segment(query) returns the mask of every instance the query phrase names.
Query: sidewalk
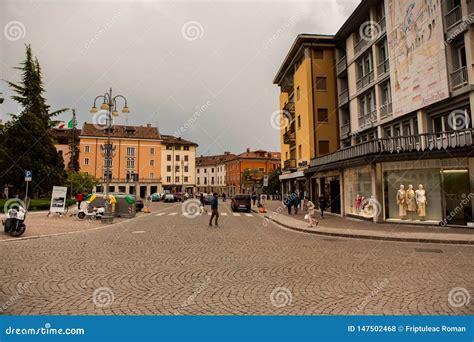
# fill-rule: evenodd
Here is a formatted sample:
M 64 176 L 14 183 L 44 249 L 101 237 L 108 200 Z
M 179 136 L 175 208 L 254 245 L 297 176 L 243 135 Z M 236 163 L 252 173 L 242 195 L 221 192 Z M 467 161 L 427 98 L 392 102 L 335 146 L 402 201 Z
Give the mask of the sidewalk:
M 450 228 L 435 226 L 427 226 L 403 224 L 375 223 L 368 221 L 328 214 L 325 213 L 324 219 L 319 218 L 320 213 L 317 210 L 317 215 L 319 223 L 316 227 L 312 228 L 308 227 L 308 221 L 303 220 L 306 212 L 299 210 L 298 214 L 288 215 L 287 208 L 279 201 L 266 201 L 265 206 L 267 213 L 261 215 L 270 220 L 274 221 L 280 225 L 293 230 L 323 235 L 366 239 L 396 241 L 414 242 L 437 243 L 465 244 L 474 245 L 474 229 Z M 258 212 L 257 208 L 253 206 L 252 211 Z

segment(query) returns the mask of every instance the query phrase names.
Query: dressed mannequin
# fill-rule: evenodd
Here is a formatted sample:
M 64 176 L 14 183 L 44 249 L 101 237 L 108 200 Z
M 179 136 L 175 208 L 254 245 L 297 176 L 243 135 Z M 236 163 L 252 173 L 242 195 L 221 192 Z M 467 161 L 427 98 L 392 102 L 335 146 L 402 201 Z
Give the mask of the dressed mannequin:
M 406 191 L 404 185 L 400 185 L 400 187 L 398 191 L 397 192 L 397 203 L 399 207 L 399 218 L 405 220 L 407 215 L 406 195 Z
M 418 207 L 418 215 L 420 218 L 420 220 L 425 220 L 426 214 L 426 207 L 427 203 L 426 192 L 422 184 L 419 184 L 419 186 L 415 193 L 416 193 L 416 203 Z
M 413 221 L 414 217 L 414 213 L 417 209 L 416 201 L 415 196 L 415 192 L 413 189 L 413 185 L 409 184 L 407 191 L 406 189 L 405 201 L 406 199 L 407 210 L 410 215 L 410 217 Z
M 361 197 L 358 193 L 356 196 L 355 203 L 356 213 L 359 214 L 362 206 L 363 198 L 364 197 Z

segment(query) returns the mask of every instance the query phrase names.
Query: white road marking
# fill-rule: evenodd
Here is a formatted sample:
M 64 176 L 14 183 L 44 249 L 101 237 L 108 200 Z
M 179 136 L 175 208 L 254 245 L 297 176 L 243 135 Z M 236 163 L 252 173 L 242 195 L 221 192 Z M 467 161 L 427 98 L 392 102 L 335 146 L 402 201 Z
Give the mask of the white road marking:
M 253 215 L 249 213 L 244 214 L 249 217 L 252 217 Z
M 225 216 L 229 215 L 228 214 L 224 212 L 225 213 L 221 213 L 220 215 Z
M 240 214 L 238 213 L 233 213 L 234 216 L 240 216 Z
M 163 212 L 159 213 L 158 213 L 154 216 L 161 216 L 166 214 Z
M 144 231 L 133 231 L 132 233 L 137 234 L 141 234 L 146 232 Z
M 173 216 L 177 215 L 177 212 L 173 212 L 168 214 L 169 216 Z

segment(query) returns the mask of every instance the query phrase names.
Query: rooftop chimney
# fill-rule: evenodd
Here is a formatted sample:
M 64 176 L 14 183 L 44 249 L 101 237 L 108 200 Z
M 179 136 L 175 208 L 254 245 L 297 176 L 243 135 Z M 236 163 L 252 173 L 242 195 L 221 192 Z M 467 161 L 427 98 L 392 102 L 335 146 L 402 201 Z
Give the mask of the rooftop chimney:
M 250 152 L 250 148 L 247 148 L 246 152 L 249 153 Z
M 152 124 L 148 123 L 147 122 L 146 127 L 150 128 L 152 126 L 150 125 Z

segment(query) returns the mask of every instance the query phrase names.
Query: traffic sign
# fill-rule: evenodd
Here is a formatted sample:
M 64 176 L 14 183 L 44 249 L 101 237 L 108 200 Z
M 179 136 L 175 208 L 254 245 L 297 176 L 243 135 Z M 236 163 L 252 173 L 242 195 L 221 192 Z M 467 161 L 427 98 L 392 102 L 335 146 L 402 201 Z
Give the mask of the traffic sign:
M 30 170 L 25 170 L 25 182 L 26 180 L 28 182 L 32 180 L 32 171 Z

